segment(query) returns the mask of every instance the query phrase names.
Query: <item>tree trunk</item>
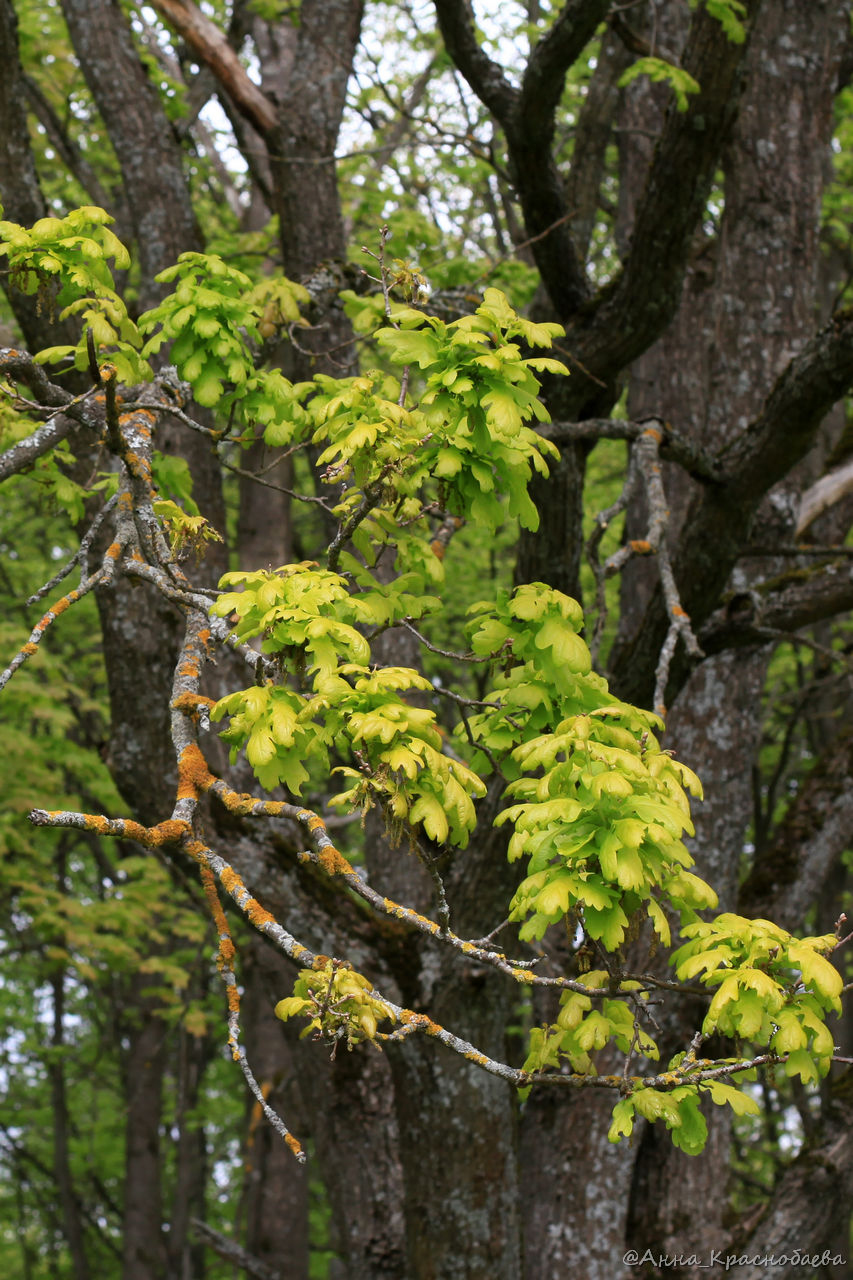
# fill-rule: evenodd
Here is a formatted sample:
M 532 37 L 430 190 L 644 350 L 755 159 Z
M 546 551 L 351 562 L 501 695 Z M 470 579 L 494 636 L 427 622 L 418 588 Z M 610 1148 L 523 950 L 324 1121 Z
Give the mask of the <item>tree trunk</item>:
M 0 65 L 4 69 L 0 81 L 0 196 L 4 218 L 28 226 L 45 216 L 46 207 L 40 186 L 30 143 L 26 106 L 27 96 L 19 55 L 16 14 L 11 0 L 0 0 Z M 37 295 L 26 295 L 16 288 L 5 271 L 0 274 L 3 288 L 28 349 L 33 352 L 50 345 L 76 343 L 77 326 L 71 321 L 59 322 Z
M 308 1168 L 295 1162 L 293 1156 L 265 1119 L 257 1103 L 253 1103 L 247 1131 L 245 1158 L 245 1186 L 246 1248 L 252 1256 L 277 1264 L 282 1280 L 300 1280 L 308 1274 L 309 1258 L 308 1217 Z M 292 968 L 262 939 L 256 936 L 246 943 L 244 970 L 245 994 L 242 1006 L 247 1055 L 267 1101 L 281 1115 L 291 1117 L 304 1142 L 309 1137 L 299 1093 L 296 1069 L 282 1023 L 274 1015 L 274 1006 L 292 984 Z
M 124 1207 L 122 1234 L 122 1280 L 164 1280 L 166 1273 L 166 1252 L 163 1234 L 160 1129 L 162 1121 L 162 1092 L 166 1063 L 167 1024 L 159 1018 L 142 991 L 151 979 L 142 973 L 132 979 L 130 1008 L 133 1023 L 129 1029 L 124 1083 L 126 1100 Z
M 748 55 L 747 86 L 724 160 L 725 208 L 715 251 L 700 243 L 688 278 L 683 305 L 666 338 L 633 366 L 629 416 L 652 414 L 674 422 L 710 451 L 723 449 L 760 410 L 769 384 L 813 329 L 817 278 L 819 205 L 832 125 L 831 110 L 848 4 L 821 4 L 821 21 L 788 0 L 763 5 Z M 760 717 L 742 714 L 742 708 L 760 706 L 769 650 L 758 649 L 707 659 L 684 686 L 669 716 L 665 745 L 699 771 L 707 800 L 693 809 L 697 836 L 691 843 L 700 873 L 719 891 L 722 909 L 733 909 L 746 829 L 752 817 L 752 767 L 760 744 Z M 709 1143 L 700 1160 L 691 1160 L 673 1148 L 656 1129 L 647 1131 L 638 1154 L 632 1200 L 632 1244 L 661 1253 L 707 1256 L 725 1238 L 728 1213 L 728 1116 L 716 1108 L 709 1115 Z M 686 508 L 689 483 L 670 470 L 668 477 L 676 530 Z M 790 507 L 781 495 L 775 507 L 766 503 L 766 521 Z M 733 589 L 748 590 L 749 579 L 738 570 Z M 673 1274 L 694 1275 L 689 1266 Z

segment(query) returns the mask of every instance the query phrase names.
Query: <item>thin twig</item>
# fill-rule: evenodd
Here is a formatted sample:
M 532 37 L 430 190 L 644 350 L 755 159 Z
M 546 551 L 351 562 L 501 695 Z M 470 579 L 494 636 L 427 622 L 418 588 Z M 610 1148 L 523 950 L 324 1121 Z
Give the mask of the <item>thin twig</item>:
M 107 515 L 114 510 L 118 500 L 117 492 L 110 497 L 95 518 L 88 531 L 81 540 L 80 547 L 59 571 L 47 582 L 25 601 L 27 606 L 38 602 L 70 574 L 79 562 L 81 569 L 81 579 L 85 581 L 88 577 L 87 562 L 87 554 L 95 537 Z
M 333 509 L 323 498 L 298 492 L 284 486 L 262 479 L 260 474 L 239 467 L 220 458 L 220 462 L 223 467 L 231 472 L 269 489 L 282 493 L 298 501 L 306 503 L 319 505 L 330 514 L 334 514 Z M 275 465 L 281 460 L 277 459 Z

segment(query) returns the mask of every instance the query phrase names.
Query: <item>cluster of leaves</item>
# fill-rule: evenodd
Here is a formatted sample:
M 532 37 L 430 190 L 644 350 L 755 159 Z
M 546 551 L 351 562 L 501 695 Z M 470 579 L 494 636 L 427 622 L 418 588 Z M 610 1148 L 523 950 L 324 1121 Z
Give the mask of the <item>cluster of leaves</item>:
M 498 823 L 513 823 L 509 858 L 529 857 L 529 873 L 514 895 L 511 918 L 523 920 L 522 938 L 541 938 L 548 926 L 570 913 L 580 916 L 588 936 L 613 951 L 622 944 L 632 918 L 642 907 L 665 944 L 671 937 L 663 904 L 684 912 L 716 904 L 714 892 L 688 869 L 693 861 L 680 838 L 685 830 L 693 834 L 684 786 L 701 795 L 698 778 L 659 747 L 652 728 L 661 724 L 657 717 L 612 698 L 604 679 L 592 672 L 589 651 L 580 633 L 584 616 L 576 602 L 543 584 L 531 584 L 474 607 L 470 641 L 475 654 L 502 653 L 504 667 L 487 699 L 495 706 L 469 719 L 469 730 L 483 747 L 506 754 L 514 776 L 507 793 L 519 801 L 500 813 Z M 537 778 L 522 776 L 541 770 Z
M 395 310 L 396 327 L 381 328 L 377 338 L 392 360 L 407 367 L 414 360 L 425 375 L 418 407 L 406 408 L 399 381 L 377 373 L 343 380 L 322 376 L 292 389 L 289 423 L 268 427 L 264 437 L 279 444 L 306 437 L 325 447 L 319 458 L 329 480 L 347 485 L 335 509 L 362 558 L 342 550 L 339 560 L 349 579 L 307 563 L 268 573 L 226 575 L 222 586 L 242 585 L 242 591 L 224 593 L 214 609 L 220 616 L 237 615 L 236 636 L 242 640 L 261 636 L 263 652 L 278 655 L 291 680 L 235 693 L 219 702 L 213 717 L 232 716 L 225 736 L 235 753 L 242 748 L 264 787 L 284 782 L 297 793 L 308 778 L 311 761 L 327 769 L 331 748 L 358 766 L 342 766 L 352 785 L 334 801 L 364 805 L 379 799 L 394 824 L 422 824 L 428 836 L 465 846 L 475 818 L 472 796 L 484 793 L 484 784 L 476 773 L 443 751 L 434 711 L 410 705 L 399 694 L 432 687 L 419 673 L 400 668 L 371 672 L 369 645 L 357 627 L 381 627 L 440 607 L 428 588 L 442 579 L 441 561 L 430 546 L 424 512 L 425 487 L 438 479 L 441 506 L 492 530 L 509 510 L 532 528 L 538 517 L 527 495 L 532 466 L 544 472 L 546 445 L 525 421 L 547 416 L 535 395 L 539 386 L 533 371 L 565 372 L 557 361 L 524 358 L 513 336 L 530 345 L 550 345 L 558 326 L 532 324 L 519 318 L 498 291 L 490 290 L 475 314 L 447 326 L 408 307 Z M 392 584 L 381 584 L 370 570 L 378 544 L 393 540 L 400 572 Z
M 689 95 L 700 92 L 700 84 L 683 68 L 656 56 L 642 56 L 628 68 L 619 79 L 618 87 L 623 88 L 644 74 L 653 82 L 668 84 L 673 93 L 678 111 L 686 111 L 689 104 Z M 747 37 L 742 19 L 747 13 L 742 0 L 703 0 L 708 13 L 721 24 L 729 40 L 740 45 Z M 690 8 L 696 8 L 701 0 L 690 0 Z
M 219 255 L 191 252 L 180 255 L 177 264 L 156 276 L 159 283 L 176 283 L 173 292 L 139 320 L 140 332 L 151 333 L 143 351 L 146 356 L 158 351 L 165 342 L 171 342 L 170 355 L 181 377 L 191 385 L 195 400 L 206 407 L 221 404 L 226 413 L 232 404 L 241 406 L 241 419 L 269 423 L 289 406 L 289 384 L 277 373 L 257 370 L 251 342 L 257 348 L 277 325 L 301 320 L 299 308 L 310 300 L 304 288 L 282 277 L 256 286 L 246 274 L 224 262 Z
M 593 997 L 580 992 L 568 991 L 561 996 L 561 1010 L 553 1026 L 532 1028 L 525 1071 L 543 1070 L 548 1067 L 559 1068 L 562 1061 L 568 1061 L 574 1072 L 586 1074 L 594 1070 L 592 1054 L 612 1042 L 626 1055 L 638 1050 L 648 1060 L 658 1060 L 659 1052 L 654 1040 L 639 1026 L 635 1010 L 628 1001 L 615 995 L 598 1000 L 593 1008 Z M 605 990 L 612 987 L 612 979 L 605 970 L 592 970 L 583 975 L 584 986 L 593 990 Z M 638 982 L 624 981 L 618 989 L 623 993 L 637 992 L 641 986 Z
M 833 1038 L 825 1022 L 829 1013 L 841 1014 L 842 977 L 825 956 L 837 945 L 835 935 L 797 938 L 767 920 L 751 920 L 726 912 L 710 921 L 698 920 L 681 928 L 681 935 L 689 939 L 670 956 L 679 979 L 687 982 L 697 977 L 714 995 L 702 1026 L 703 1035 L 722 1034 L 742 1047 L 745 1043 L 770 1051 L 781 1059 L 783 1074 L 809 1084 L 828 1074 L 834 1049 Z M 759 1105 L 751 1095 L 718 1079 L 693 1083 L 690 1072 L 720 1064 L 688 1055 L 677 1055 L 669 1069 L 686 1081 L 663 1093 L 647 1088 L 637 1089 L 617 1104 L 610 1133 L 611 1142 L 631 1134 L 636 1114 L 651 1120 L 664 1119 L 675 1145 L 692 1155 L 702 1151 L 707 1135 L 706 1123 L 698 1108 L 698 1097 L 707 1092 L 714 1103 L 730 1105 L 737 1116 L 758 1115 Z
M 640 76 L 647 75 L 652 82 L 668 84 L 672 91 L 679 111 L 686 111 L 689 104 L 689 95 L 698 93 L 701 87 L 686 70 L 658 57 L 645 55 L 632 64 L 622 75 L 617 87 L 624 88 Z
M 704 1148 L 707 1138 L 707 1123 L 700 1109 L 703 1095 L 719 1106 L 728 1105 L 737 1116 L 757 1115 L 760 1107 L 754 1098 L 739 1088 L 720 1079 L 694 1082 L 688 1079 L 664 1091 L 648 1087 L 638 1088 L 616 1104 L 608 1137 L 611 1142 L 617 1142 L 622 1137 L 630 1137 L 637 1117 L 653 1122 L 662 1120 L 670 1132 L 673 1145 L 690 1155 L 698 1155 Z M 682 1054 L 670 1064 L 676 1080 Z
M 396 365 L 417 365 L 424 384 L 418 405 L 424 430 L 420 458 L 422 468 L 440 482 L 441 504 L 450 512 L 495 530 L 509 514 L 530 530 L 538 527 L 538 514 L 527 493 L 533 469 L 547 475 L 546 456 L 558 457 L 557 450 L 526 424 L 531 420 L 548 421 L 547 412 L 539 399 L 538 373 L 566 374 L 565 366 L 550 357 L 522 357 L 520 342 L 529 347 L 550 347 L 562 330 L 560 325 L 530 322 L 517 315 L 502 292 L 490 287 L 474 313 L 449 323 L 402 306 L 393 311 L 395 327 L 382 327 L 376 335 L 380 347 Z M 370 309 L 368 305 L 353 319 L 359 328 L 369 321 Z
M 339 770 L 355 784 L 332 800 L 341 805 L 368 805 L 373 799 L 385 804 L 395 823 L 422 824 L 431 837 L 464 845 L 476 821 L 471 796 L 485 791 L 482 780 L 462 763 L 444 754 L 433 710 L 409 704 L 400 694 L 410 690 L 431 691 L 431 683 L 414 670 L 394 666 L 371 670 L 369 643 L 353 624 L 377 621 L 372 601 L 349 593 L 343 577 L 308 563 L 286 567 L 278 572 L 231 573 L 222 582 L 243 585 L 243 591 L 224 593 L 214 607 L 215 614 L 240 618 L 234 633 L 242 640 L 262 636 L 262 650 L 277 655 L 292 684 L 270 682 L 225 696 L 211 712 L 214 721 L 231 716 L 223 737 L 232 746 L 232 760 L 242 748 L 262 785 L 268 789 L 282 783 L 298 794 L 308 778 L 312 761 L 327 775 L 330 751 L 358 763 L 358 770 L 345 765 Z
M 318 957 L 313 968 L 301 970 L 294 986 L 294 995 L 279 1001 L 275 1008 L 275 1015 L 283 1021 L 295 1016 L 305 1017 L 309 1020 L 300 1037 L 313 1033 L 318 1037 L 335 1043 L 344 1040 L 348 1049 L 366 1040 L 376 1042 L 378 1029 L 382 1022 L 396 1022 L 396 1016 L 390 1006 L 373 992 L 369 981 L 349 967 L 326 957 Z
M 131 266 L 128 251 L 108 226 L 114 220 L 100 208 L 88 206 L 74 210 L 62 218 L 44 217 L 28 229 L 11 222 L 0 222 L 0 256 L 6 256 L 13 281 L 22 292 L 37 296 L 41 306 L 52 313 L 59 309 L 60 319 L 78 315 L 83 321 L 82 335 L 76 346 L 64 345 L 44 349 L 37 358 L 42 362 L 54 362 L 73 357 L 75 368 L 84 369 L 89 365 L 88 336 L 90 332 L 98 352 L 107 352 L 121 382 L 138 383 L 150 376 L 150 368 L 138 353 L 142 340 L 123 300 L 115 290 L 109 260 L 120 270 Z
M 671 916 L 677 916 L 685 943 L 671 958 L 679 979 L 688 982 L 704 971 L 703 984 L 716 991 L 702 1030 L 770 1050 L 785 1061 L 785 1071 L 811 1081 L 826 1072 L 834 1047 L 825 1017 L 840 1010 L 841 977 L 823 955 L 834 947 L 834 937 L 797 939 L 769 923 L 724 914 L 708 924 L 696 913 L 717 905 L 715 892 L 689 868 L 694 864 L 681 836 L 693 833 L 687 792 L 702 795 L 698 778 L 659 746 L 653 730 L 661 725 L 656 716 L 613 699 L 603 678 L 592 672 L 578 604 L 542 584 L 530 584 L 473 607 L 469 630 L 474 654 L 497 655 L 502 668 L 487 695 L 489 708 L 467 718 L 466 731 L 480 747 L 501 756 L 512 803 L 495 821 L 512 824 L 509 858 L 528 857 L 528 873 L 513 897 L 510 918 L 522 921 L 521 938 L 540 939 L 548 927 L 566 918 L 606 952 L 616 953 L 646 915 L 663 945 L 671 944 Z M 578 1074 L 594 1070 L 592 1054 L 611 1043 L 628 1055 L 657 1060 L 658 1048 L 644 1028 L 644 1002 L 636 984 L 599 971 L 584 977 L 585 985 L 608 992 L 600 1001 L 576 991 L 564 994 L 556 1024 L 533 1030 L 526 1070 L 535 1072 L 566 1063 Z M 699 1151 L 705 1136 L 697 1089 L 744 1112 L 751 1101 L 730 1084 L 673 1079 L 664 1095 L 651 1088 L 620 1104 L 612 1135 L 630 1132 L 629 1111 L 666 1120 L 677 1146 Z
M 798 939 L 766 919 L 749 920 L 729 912 L 709 921 L 696 921 L 682 928 L 682 935 L 688 939 L 671 957 L 679 978 L 686 981 L 700 975 L 702 984 L 715 992 L 702 1027 L 704 1035 L 718 1032 L 737 1040 L 750 1041 L 785 1057 L 785 1073 L 809 1082 L 827 1073 L 835 1045 L 825 1022 L 828 1013 L 841 1014 L 842 978 L 838 971 L 824 956 L 837 945 L 834 934 Z

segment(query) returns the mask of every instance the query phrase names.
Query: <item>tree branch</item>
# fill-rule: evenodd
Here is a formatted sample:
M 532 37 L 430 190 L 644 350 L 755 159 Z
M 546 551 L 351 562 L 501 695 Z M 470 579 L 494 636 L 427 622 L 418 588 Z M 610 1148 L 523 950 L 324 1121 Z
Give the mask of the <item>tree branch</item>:
M 540 434 L 559 445 L 587 440 L 614 439 L 634 441 L 640 438 L 649 424 L 645 419 L 638 421 L 615 419 L 590 418 L 576 423 L 553 422 L 540 428 Z M 693 478 L 703 483 L 720 483 L 724 477 L 723 467 L 717 459 L 706 453 L 687 437 L 681 434 L 670 424 L 656 419 L 655 424 L 663 433 L 660 451 L 663 458 L 680 466 Z
M 669 109 L 637 211 L 632 238 L 632 247 L 622 272 L 600 293 L 593 314 L 585 313 L 568 335 L 568 343 L 591 372 L 611 384 L 620 370 L 637 358 L 664 330 L 679 304 L 685 268 L 695 231 L 704 210 L 724 139 L 738 109 L 739 79 L 749 40 L 738 45 L 729 40 L 720 24 L 702 5 L 694 13 L 681 66 L 701 85 L 684 112 Z M 587 401 L 600 402 L 600 394 L 579 375 L 568 393 L 576 403 L 576 411 Z M 750 32 L 760 0 L 749 0 L 744 24 Z
M 586 259 L 599 206 L 607 151 L 612 135 L 613 123 L 621 94 L 617 83 L 632 61 L 621 43 L 611 35 L 602 41 L 598 63 L 587 90 L 575 128 L 571 168 L 567 178 L 566 190 L 568 207 L 572 212 L 571 225 L 579 258 Z
M 591 39 L 610 9 L 610 0 L 566 0 L 565 5 L 554 23 L 533 48 L 522 79 L 521 92 L 514 109 L 514 128 L 524 129 L 531 140 L 551 142 L 555 125 L 554 116 L 562 95 L 566 74 Z
M 260 133 L 265 134 L 276 128 L 277 120 L 275 109 L 267 97 L 249 78 L 223 32 L 189 0 L 153 0 L 153 5 L 170 23 L 204 63 L 210 67 L 239 110 Z
M 733 608 L 731 603 L 715 612 L 708 620 L 699 637 L 701 646 L 707 655 L 767 642 L 768 632 L 783 632 L 793 634 L 803 628 L 846 613 L 853 608 L 853 563 L 836 560 L 826 565 L 819 566 L 804 575 L 803 570 L 795 570 L 758 586 L 752 594 L 751 607 L 745 610 Z
M 519 93 L 506 78 L 501 67 L 485 53 L 477 36 L 469 0 L 434 0 L 440 30 L 447 52 L 474 92 L 504 127 L 519 99 Z
M 191 1224 L 200 1238 L 217 1254 L 227 1262 L 243 1271 L 256 1280 L 282 1280 L 282 1272 L 268 1266 L 237 1243 L 219 1232 L 198 1218 L 191 1218 Z
M 589 285 L 569 230 L 565 187 L 552 153 L 555 109 L 559 101 L 566 70 L 583 49 L 609 6 L 602 0 L 584 4 L 581 0 L 569 0 L 552 28 L 537 44 L 526 67 L 520 93 L 507 81 L 501 68 L 488 57 L 478 41 L 468 0 L 435 0 L 440 28 L 448 53 L 475 93 L 503 127 L 509 147 L 511 175 L 521 203 L 527 231 L 544 284 L 560 317 L 573 314 L 589 297 Z
M 844 395 L 853 380 L 853 310 L 838 313 L 786 367 L 770 393 L 761 412 L 719 460 L 725 467 L 726 483 L 705 487 L 695 499 L 685 520 L 673 567 L 682 601 L 696 628 L 700 628 L 717 608 L 732 569 L 748 543 L 753 518 L 766 493 L 791 470 L 810 448 L 820 424 L 833 404 Z M 645 704 L 652 695 L 653 672 L 668 625 L 661 592 L 655 592 L 636 633 L 613 657 L 613 679 L 622 697 Z M 679 659 L 673 663 L 667 700 L 669 704 L 686 679 L 690 667 Z
M 816 481 L 802 496 L 799 516 L 795 532 L 798 537 L 821 515 L 831 507 L 853 492 L 853 457 L 842 465 Z

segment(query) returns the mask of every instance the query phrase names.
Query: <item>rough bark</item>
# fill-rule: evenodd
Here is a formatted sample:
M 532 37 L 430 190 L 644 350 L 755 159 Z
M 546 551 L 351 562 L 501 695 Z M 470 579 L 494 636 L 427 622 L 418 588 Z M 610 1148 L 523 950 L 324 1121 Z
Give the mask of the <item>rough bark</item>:
M 768 1272 L 761 1260 L 767 1256 L 786 1257 L 789 1261 L 774 1268 L 777 1274 L 787 1278 L 802 1275 L 803 1267 L 794 1260 L 803 1254 L 821 1257 L 829 1241 L 836 1241 L 829 1252 L 832 1256 L 819 1273 L 833 1280 L 840 1280 L 848 1274 L 849 1236 L 846 1232 L 839 1240 L 837 1224 L 848 1217 L 853 1190 L 853 1100 L 851 1096 L 851 1075 L 849 1071 L 835 1083 L 821 1134 L 815 1142 L 808 1144 L 783 1175 L 769 1208 L 752 1228 L 735 1238 L 729 1251 L 737 1258 L 749 1259 L 731 1266 L 726 1273 L 740 1280 L 760 1280 Z
M 26 108 L 27 97 L 26 82 L 20 62 L 17 32 L 17 18 L 11 0 L 0 2 L 0 65 L 4 69 L 0 81 L 0 198 L 3 218 L 28 227 L 45 215 L 46 209 L 30 144 Z M 3 271 L 0 280 L 29 351 L 36 351 L 50 345 L 76 343 L 77 334 L 75 324 L 51 318 L 36 296 L 24 295 Z
M 246 1248 L 252 1256 L 266 1261 L 278 1260 L 285 1276 L 300 1278 L 308 1272 L 308 1170 L 294 1161 L 291 1154 L 265 1120 L 257 1103 L 252 1103 L 244 1153 Z M 278 1113 L 292 1118 L 303 1140 L 309 1136 L 298 1094 L 292 1048 L 286 1042 L 284 1025 L 274 1017 L 274 1005 L 292 985 L 292 969 L 258 937 L 250 940 L 245 951 L 243 1016 L 248 1057 L 266 1098 Z
M 523 1108 L 520 1123 L 520 1181 L 524 1226 L 524 1280 L 548 1280 L 565 1273 L 583 1275 L 586 1280 L 612 1280 L 626 1246 L 626 1224 L 631 1178 L 631 1162 L 622 1151 L 605 1140 L 612 1114 L 612 1100 L 594 1096 L 578 1096 L 569 1100 L 539 1091 L 532 1094 Z
M 121 167 L 126 203 L 131 215 L 135 237 L 135 254 L 141 270 L 140 305 L 143 310 L 156 304 L 164 289 L 154 282 L 155 274 L 173 264 L 178 252 L 202 247 L 174 137 L 164 112 L 134 47 L 130 27 L 121 7 L 110 0 L 65 0 L 63 11 L 76 54 L 107 129 Z
M 520 1186 L 516 1152 L 517 1102 L 514 1091 L 455 1055 L 435 1052 L 428 1040 L 414 1037 L 389 1049 L 405 1185 L 407 1277 L 416 1280 L 512 1280 L 521 1274 L 521 1239 Z M 505 1060 L 508 1052 L 506 1030 L 518 995 L 512 984 L 473 967 L 467 971 L 430 943 L 419 940 L 396 973 L 409 1007 L 434 1010 L 430 1015 L 485 1051 Z M 468 852 L 460 854 L 444 875 L 448 899 L 453 907 L 452 927 L 463 937 L 481 937 L 502 920 L 518 872 L 505 859 L 505 842 L 484 817 Z M 493 787 L 491 799 L 497 801 L 501 789 Z
M 771 408 L 776 390 L 767 397 L 767 380 L 803 347 L 813 324 L 817 280 L 819 201 L 831 125 L 830 112 L 836 68 L 826 46 L 826 29 L 842 34 L 846 5 L 824 5 L 825 28 L 816 29 L 812 16 L 787 3 L 765 3 L 757 20 L 747 66 L 746 90 L 723 158 L 725 207 L 716 251 L 699 255 L 680 313 L 663 342 L 640 361 L 638 395 L 629 402 L 632 417 L 651 412 L 673 419 L 707 451 L 720 453 L 741 505 L 753 483 L 749 521 L 758 514 L 762 498 L 810 448 L 819 422 L 815 413 L 797 446 L 775 426 L 765 435 L 746 426 Z M 724 908 L 733 908 L 744 835 L 752 811 L 751 766 L 759 748 L 759 718 L 740 714 L 741 707 L 759 706 L 769 650 L 759 647 L 705 661 L 683 687 L 669 717 L 666 742 L 682 759 L 694 760 L 706 784 L 707 801 L 696 808 L 694 852 L 703 874 L 716 886 Z M 718 1112 L 711 1118 L 709 1143 L 701 1161 L 688 1161 L 651 1130 L 644 1139 L 635 1168 L 633 1214 L 644 1226 L 634 1239 L 663 1252 L 707 1254 L 726 1233 L 728 1120 Z M 721 499 L 731 521 L 731 500 L 705 486 L 700 492 L 671 471 L 678 577 L 687 611 L 721 591 L 738 558 L 715 542 L 704 544 L 704 564 L 684 571 L 690 545 L 697 550 L 710 531 L 696 515 Z M 619 687 L 639 692 L 636 648 L 630 676 L 617 653 L 614 669 Z M 728 532 L 746 542 L 750 522 Z M 702 1203 L 703 1214 L 684 1213 L 684 1205 Z

